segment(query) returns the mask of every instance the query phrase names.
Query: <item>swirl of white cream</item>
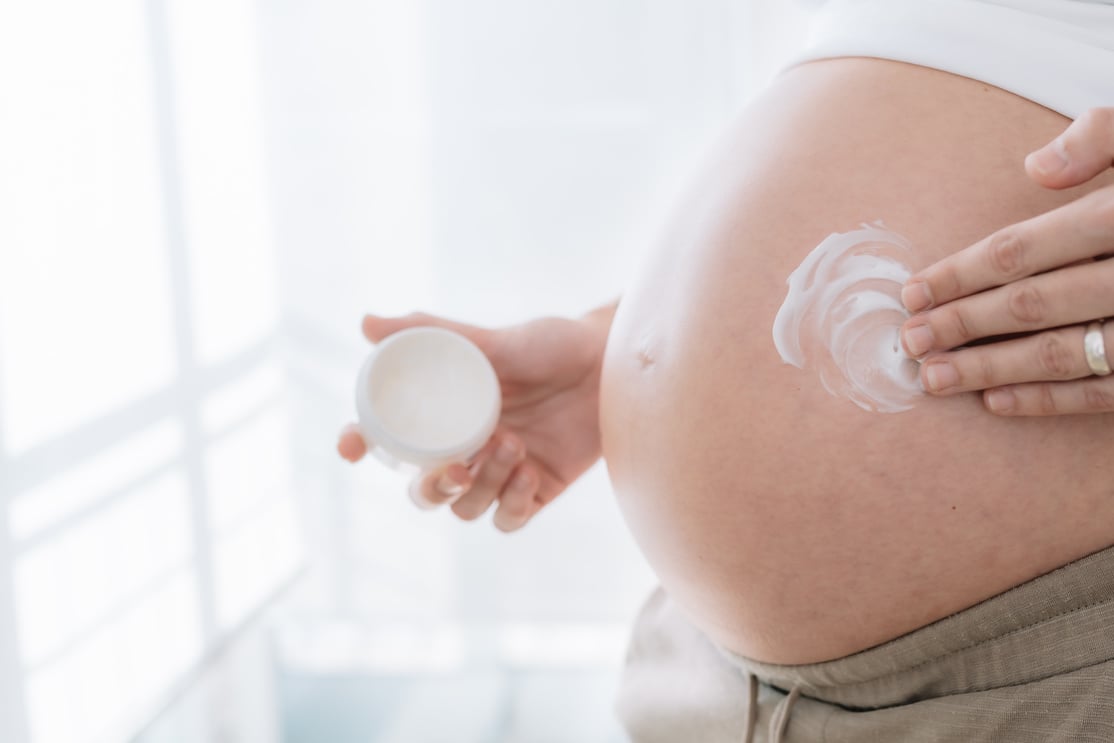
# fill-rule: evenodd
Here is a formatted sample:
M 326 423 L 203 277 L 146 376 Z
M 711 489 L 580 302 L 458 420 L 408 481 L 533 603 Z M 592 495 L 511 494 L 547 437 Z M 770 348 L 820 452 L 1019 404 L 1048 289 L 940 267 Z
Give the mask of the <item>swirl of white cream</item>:
M 917 362 L 904 353 L 899 336 L 900 326 L 909 316 L 900 299 L 900 289 L 912 273 L 905 262 L 913 249 L 908 240 L 877 223 L 852 232 L 833 234 L 820 243 L 788 277 L 788 293 L 775 318 L 772 337 L 784 362 L 802 369 L 817 367 L 822 384 L 833 395 L 846 397 L 864 409 L 879 412 L 898 412 L 910 409 L 924 391 L 919 379 Z

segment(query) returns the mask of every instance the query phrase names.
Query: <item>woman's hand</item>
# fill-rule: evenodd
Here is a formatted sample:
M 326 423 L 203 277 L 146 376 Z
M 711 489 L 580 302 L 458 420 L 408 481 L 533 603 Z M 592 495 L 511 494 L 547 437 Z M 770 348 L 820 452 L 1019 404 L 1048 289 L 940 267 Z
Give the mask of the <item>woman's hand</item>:
M 1094 332 L 1093 322 L 1114 314 L 1114 207 L 1114 187 L 1110 185 L 1043 215 L 1008 227 L 916 274 L 903 287 L 902 298 L 908 310 L 917 314 L 904 323 L 901 336 L 907 353 L 922 358 L 921 380 L 929 394 L 946 395 L 983 389 L 985 406 L 1000 415 L 1052 415 L 1114 411 L 1114 376 L 1104 376 L 1101 357 L 1094 353 L 1100 339 L 1104 341 L 1107 360 L 1114 366 L 1114 320 Z M 1029 176 L 1044 187 L 1060 189 L 1082 184 L 1112 166 L 1114 159 L 1114 108 L 1093 109 L 1070 125 L 1060 137 L 1027 157 L 1025 164 Z M 974 341 L 1017 334 L 1025 335 L 951 351 Z M 1091 364 L 1085 351 L 1085 335 L 1091 345 Z
M 485 446 L 469 463 L 456 463 L 419 475 L 411 486 L 411 497 L 424 508 L 450 503 L 455 515 L 468 521 L 482 516 L 496 499 L 500 502 L 494 517 L 495 527 L 508 532 L 520 528 L 597 460 L 601 453 L 598 414 L 599 375 L 612 312 L 605 308 L 579 320 L 546 318 L 503 329 L 483 329 L 419 313 L 397 318 L 365 317 L 362 332 L 374 343 L 397 331 L 416 326 L 436 326 L 459 332 L 473 341 L 491 361 L 502 387 L 503 408 L 497 429 Z M 355 462 L 366 453 L 368 444 L 353 423 L 343 429 L 337 448 L 342 457 Z

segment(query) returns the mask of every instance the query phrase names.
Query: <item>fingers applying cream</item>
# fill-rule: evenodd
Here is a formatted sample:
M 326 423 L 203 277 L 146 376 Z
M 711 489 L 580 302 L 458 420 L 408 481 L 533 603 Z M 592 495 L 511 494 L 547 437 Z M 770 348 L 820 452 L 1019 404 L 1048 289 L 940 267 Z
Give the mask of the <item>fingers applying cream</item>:
M 878 223 L 852 232 L 832 234 L 813 250 L 787 280 L 788 292 L 775 320 L 773 331 L 775 345 L 784 362 L 802 369 L 815 369 L 825 389 L 835 396 L 846 397 L 864 409 L 877 412 L 898 412 L 910 409 L 923 392 L 918 376 L 918 364 L 906 354 L 900 343 L 899 330 L 909 315 L 901 303 L 900 292 L 911 273 L 908 264 L 913 252 L 909 241 Z

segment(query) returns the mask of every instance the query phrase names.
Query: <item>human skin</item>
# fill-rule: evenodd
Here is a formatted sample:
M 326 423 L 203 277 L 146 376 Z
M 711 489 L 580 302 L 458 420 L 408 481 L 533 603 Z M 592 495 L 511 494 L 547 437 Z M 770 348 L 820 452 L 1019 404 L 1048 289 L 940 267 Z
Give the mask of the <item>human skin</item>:
M 599 378 L 604 350 L 615 307 L 612 303 L 578 318 L 542 318 L 508 328 L 483 328 L 421 313 L 392 318 L 366 316 L 361 327 L 366 339 L 374 343 L 402 329 L 419 326 L 437 326 L 460 333 L 474 342 L 489 359 L 500 382 L 503 404 L 497 429 L 483 448 L 467 462 L 453 464 L 420 474 L 411 484 L 410 497 L 422 508 L 448 506 L 461 520 L 476 520 L 497 503 L 493 524 L 506 533 L 522 527 L 601 457 L 598 421 Z M 340 455 L 353 463 L 363 457 L 374 442 L 366 442 L 355 423 L 343 428 L 337 446 Z
M 1114 185 L 1018 224 L 1008 226 L 969 247 L 947 257 L 910 278 L 901 294 L 909 311 L 918 314 L 903 326 L 903 346 L 910 352 L 909 330 L 937 323 L 946 327 L 910 354 L 922 358 L 921 383 L 930 395 L 952 395 L 984 389 L 987 409 L 999 415 L 1051 415 L 1114 412 L 1114 377 L 1094 377 L 1081 348 L 1084 325 L 1048 328 L 1064 322 L 1063 309 L 1071 320 L 1097 320 L 1114 315 L 1113 264 L 1094 265 L 1114 251 Z M 1058 137 L 1024 158 L 1028 177 L 1045 188 L 1064 189 L 1083 184 L 1114 167 L 1114 108 L 1093 108 L 1072 124 Z M 473 483 L 467 468 L 454 466 L 423 475 L 413 492 L 423 506 L 456 502 Z M 1062 307 L 1061 315 L 1043 319 L 1035 331 L 1033 319 L 1023 316 L 1022 287 L 1036 290 Z M 368 450 L 354 423 L 343 429 L 339 446 L 343 457 L 356 461 Z M 508 482 L 494 482 L 486 502 L 521 497 L 533 479 L 522 466 L 516 488 L 507 489 Z M 989 330 L 976 337 L 971 315 L 991 322 L 996 332 L 1021 333 L 1023 338 L 987 343 L 973 343 L 988 338 Z M 369 339 L 385 330 L 428 321 L 419 315 L 408 320 L 368 318 Z M 609 327 L 618 303 L 611 303 L 581 318 L 598 329 Z M 499 527 L 509 531 L 524 525 L 537 510 L 519 508 L 520 514 L 495 519 Z M 1102 327 L 1106 350 L 1114 352 L 1114 325 Z M 1094 295 L 1097 281 L 1098 301 L 1080 302 L 1079 295 Z M 516 449 L 521 442 L 511 431 L 505 435 Z M 475 518 L 483 513 L 473 507 L 462 518 Z M 964 328 L 966 334 L 949 334 L 949 326 Z M 930 312 L 946 304 L 943 312 Z
M 1114 261 L 1106 260 L 1114 251 L 1114 187 L 1108 186 L 1059 208 L 1001 230 L 914 275 L 902 290 L 908 310 L 920 313 L 904 324 L 903 344 L 914 356 L 925 356 L 920 376 L 930 394 L 951 395 L 986 389 L 984 400 L 989 411 L 1003 415 L 1048 415 L 1114 412 L 1114 376 L 1094 376 L 1084 352 L 1085 323 L 1114 315 Z M 1114 162 L 1114 108 L 1097 108 L 1087 111 L 1060 136 L 1025 159 L 1027 175 L 1043 187 L 1061 189 L 1086 183 L 1097 175 L 1107 175 Z M 1102 328 L 1108 358 L 1114 358 L 1114 322 Z M 1020 338 L 969 345 L 992 336 L 1023 334 Z
M 601 443 L 619 502 L 632 532 L 673 600 L 713 639 L 732 650 L 766 662 L 797 663 L 840 657 L 907 632 L 1114 542 L 1114 498 L 1110 498 L 1114 430 L 1098 416 L 1007 420 L 988 414 L 975 394 L 923 399 L 913 411 L 897 414 L 869 413 L 826 393 L 814 376 L 781 364 L 769 334 L 790 271 L 826 236 L 878 218 L 914 242 L 920 270 L 1003 227 L 1042 214 L 1110 182 L 1109 176 L 1063 192 L 1046 191 L 1024 177 L 1024 155 L 1061 133 L 1068 121 L 1051 111 L 975 81 L 908 65 L 860 58 L 809 63 L 788 71 L 743 112 L 705 168 L 613 319 L 603 307 L 594 322 L 611 325 L 599 387 L 599 428 L 587 427 L 578 435 Z M 485 474 L 494 462 L 484 451 L 470 469 L 459 466 L 418 480 L 419 491 L 434 500 L 441 477 L 455 474 L 484 493 L 473 506 L 519 498 L 507 489 L 516 467 Z M 535 453 L 525 443 L 520 465 L 551 467 L 566 456 L 558 445 Z M 372 340 L 418 320 L 368 318 L 363 329 Z M 539 501 L 549 501 L 590 456 L 587 446 Z M 339 443 L 343 455 L 356 460 L 364 443 L 350 430 Z M 535 441 L 572 441 L 576 430 L 550 428 Z M 592 395 L 568 393 L 581 421 Z M 496 434 L 523 442 L 523 419 Z M 600 334 L 584 334 L 581 341 L 596 349 Z M 456 512 L 463 496 L 444 496 Z
M 1053 138 L 1068 125 L 1064 117 L 999 89 L 938 71 L 881 60 L 841 59 L 809 63 L 787 71 L 743 112 L 680 207 L 645 270 L 624 297 L 613 323 L 601 380 L 601 433 L 606 460 L 626 522 L 671 598 L 717 643 L 740 654 L 773 663 L 806 663 L 840 657 L 904 634 L 1114 542 L 1113 427 L 1100 416 L 1001 418 L 986 412 L 977 394 L 922 399 L 911 412 L 872 414 L 826 392 L 813 374 L 783 365 L 769 332 L 789 274 L 826 235 L 878 219 L 914 243 L 916 272 L 1004 227 L 1054 209 L 1110 182 L 1109 176 L 1063 192 L 1043 189 L 1025 177 L 1024 156 Z

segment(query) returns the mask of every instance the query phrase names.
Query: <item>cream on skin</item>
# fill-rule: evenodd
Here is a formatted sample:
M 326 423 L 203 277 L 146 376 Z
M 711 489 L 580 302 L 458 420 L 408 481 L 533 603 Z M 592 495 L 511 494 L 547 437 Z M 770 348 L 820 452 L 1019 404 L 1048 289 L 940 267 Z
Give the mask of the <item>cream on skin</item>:
M 802 369 L 816 369 L 827 392 L 850 400 L 865 410 L 892 413 L 909 410 L 924 391 L 919 379 L 919 364 L 905 353 L 899 337 L 900 326 L 909 316 L 900 299 L 901 288 L 912 272 L 907 263 L 912 257 L 912 246 L 906 238 L 885 228 L 880 222 L 852 232 L 832 234 L 813 249 L 787 280 L 788 293 L 774 320 L 773 339 L 784 362 Z

